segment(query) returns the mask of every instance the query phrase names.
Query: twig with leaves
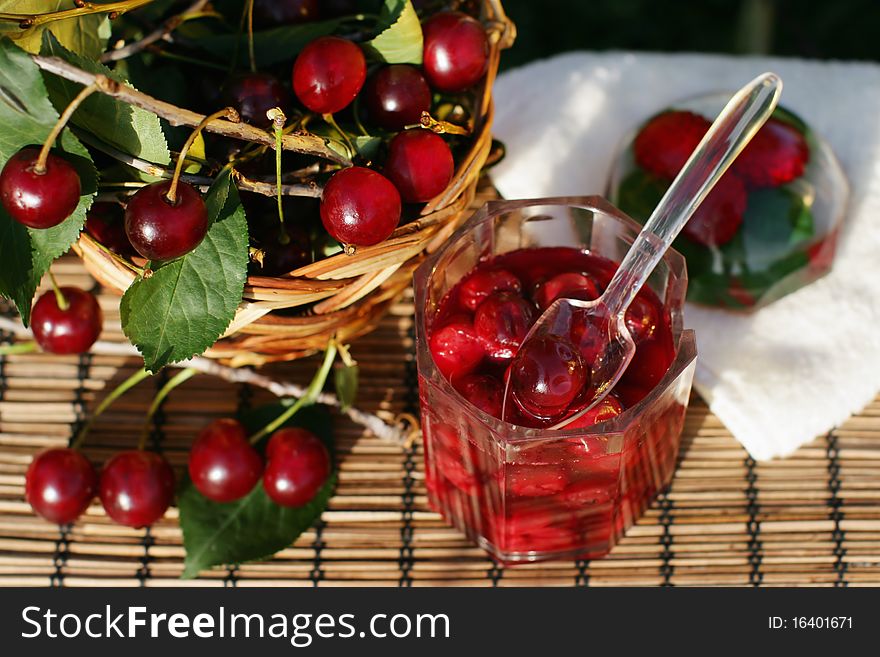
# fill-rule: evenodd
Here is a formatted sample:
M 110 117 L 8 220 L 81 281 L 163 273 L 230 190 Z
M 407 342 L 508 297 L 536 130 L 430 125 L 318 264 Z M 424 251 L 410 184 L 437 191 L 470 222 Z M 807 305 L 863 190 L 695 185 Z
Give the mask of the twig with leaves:
M 100 57 L 100 61 L 105 63 L 125 59 L 147 48 L 158 41 L 167 40 L 170 36 L 183 22 L 201 14 L 209 0 L 197 0 L 182 12 L 168 19 L 160 26 L 140 39 L 123 46 L 116 48 L 105 53 Z
M 266 390 L 280 398 L 303 398 L 307 393 L 307 388 L 290 382 L 278 381 L 250 369 L 229 367 L 205 357 L 197 357 L 169 365 L 177 369 L 185 370 L 189 369 L 221 379 L 230 383 L 252 385 Z M 401 446 L 411 444 L 418 434 L 418 424 L 414 418 L 403 416 L 383 418 L 378 415 L 352 407 L 346 408 L 335 394 L 322 392 L 315 398 L 317 403 L 337 409 L 354 422 L 364 427 L 380 439 Z M 95 355 L 139 358 L 140 354 L 133 345 L 106 341 L 97 341 L 89 352 Z M 17 321 L 6 317 L 0 317 L 0 329 L 24 340 L 32 338 L 32 332 Z M 33 343 L 19 343 L 11 346 L 18 348 L 4 350 L 8 354 L 25 352 L 18 346 Z

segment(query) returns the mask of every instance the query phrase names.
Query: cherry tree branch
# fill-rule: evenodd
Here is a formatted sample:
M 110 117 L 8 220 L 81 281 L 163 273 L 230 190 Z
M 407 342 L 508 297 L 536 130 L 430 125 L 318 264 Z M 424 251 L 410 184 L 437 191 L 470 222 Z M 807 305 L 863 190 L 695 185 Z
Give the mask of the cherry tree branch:
M 219 378 L 228 382 L 248 384 L 265 389 L 279 398 L 302 398 L 306 393 L 306 388 L 290 382 L 277 381 L 250 369 L 225 366 L 218 362 L 204 357 L 196 357 L 168 366 L 179 369 L 190 369 Z M 343 411 L 341 403 L 337 396 L 331 393 L 322 392 L 317 399 L 317 403 L 336 408 L 354 422 L 364 427 L 381 440 L 403 446 L 410 444 L 417 437 L 418 425 L 416 419 L 403 415 L 392 419 L 390 423 L 377 415 L 351 407 Z M 97 355 L 140 358 L 140 354 L 133 345 L 106 341 L 98 341 L 92 346 L 90 353 Z M 19 322 L 11 318 L 0 316 L 0 330 L 10 333 L 21 339 L 32 339 L 32 333 Z
M 197 0 L 182 12 L 168 19 L 159 27 L 140 39 L 121 47 L 104 53 L 100 56 L 100 61 L 106 63 L 127 58 L 145 49 L 158 41 L 167 39 L 171 33 L 175 30 L 189 17 L 200 12 L 210 0 Z
M 85 86 L 96 85 L 99 92 L 153 113 L 167 120 L 171 125 L 196 127 L 205 119 L 205 115 L 173 105 L 138 91 L 131 87 L 101 74 L 95 74 L 81 69 L 59 58 L 31 55 L 33 61 L 43 70 Z M 328 147 L 324 139 L 314 134 L 285 134 L 282 140 L 282 149 L 323 158 L 342 165 L 351 165 L 350 160 Z M 223 119 L 216 119 L 207 123 L 205 130 L 228 137 L 268 146 L 275 149 L 275 135 L 245 123 L 236 123 Z
M 63 20 L 92 14 L 105 13 L 117 15 L 133 10 L 153 2 L 155 0 L 125 0 L 120 2 L 102 3 L 81 2 L 79 6 L 70 9 L 38 14 L 30 14 L 0 13 L 0 22 L 17 22 L 22 29 L 26 29 L 55 21 Z

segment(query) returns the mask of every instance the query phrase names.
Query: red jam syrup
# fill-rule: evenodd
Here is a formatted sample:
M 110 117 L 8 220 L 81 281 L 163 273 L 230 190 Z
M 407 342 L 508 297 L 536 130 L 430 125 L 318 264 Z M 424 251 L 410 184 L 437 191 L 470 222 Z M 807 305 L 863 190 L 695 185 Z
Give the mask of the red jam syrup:
M 650 407 L 626 434 L 594 432 L 560 438 L 561 432 L 547 431 L 537 439 L 505 444 L 495 429 L 461 414 L 462 397 L 482 412 L 501 420 L 505 376 L 512 376 L 513 403 L 507 422 L 542 430 L 583 407 L 591 367 L 599 352 L 592 335 L 575 321 L 569 341 L 538 346 L 533 364 L 515 372 L 509 367 L 526 333 L 547 306 L 558 298 L 595 299 L 604 291 L 618 265 L 612 261 L 572 247 L 522 249 L 485 259 L 449 291 L 428 323 L 428 344 L 436 366 L 461 397 L 442 396 L 422 377 L 421 383 L 427 468 L 426 481 L 432 505 L 502 562 L 510 563 L 562 556 L 593 558 L 603 555 L 672 474 L 685 407 L 673 401 Z M 613 419 L 643 399 L 662 379 L 676 356 L 669 313 L 653 291 L 644 287 L 628 311 L 625 320 L 638 348 L 621 381 L 607 398 L 566 430 L 588 429 Z

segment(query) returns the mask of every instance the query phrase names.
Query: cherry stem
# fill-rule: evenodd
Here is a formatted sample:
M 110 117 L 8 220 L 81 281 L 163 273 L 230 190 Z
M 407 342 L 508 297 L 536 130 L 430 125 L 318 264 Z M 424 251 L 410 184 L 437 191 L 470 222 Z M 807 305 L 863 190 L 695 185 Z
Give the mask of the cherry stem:
M 37 159 L 33 167 L 33 173 L 40 175 L 45 174 L 49 153 L 59 135 L 73 114 L 83 101 L 94 92 L 98 90 L 97 84 L 93 83 L 82 89 L 78 95 L 73 99 L 64 111 L 49 134 L 40 151 Z
M 61 311 L 65 311 L 69 309 L 69 304 L 67 300 L 64 296 L 59 285 L 54 275 L 50 270 L 48 273 L 49 279 L 56 298 L 57 305 Z
M 0 13 L 0 22 L 14 22 L 24 29 L 30 28 L 54 21 L 63 20 L 92 14 L 105 13 L 118 15 L 151 3 L 155 0 L 128 0 L 119 2 L 107 3 L 99 3 L 83 2 L 73 8 L 40 14 L 30 14 Z
M 132 388 L 142 381 L 151 376 L 150 372 L 142 368 L 136 372 L 114 389 L 99 405 L 77 435 L 71 446 L 74 450 L 82 444 L 97 418 L 101 415 L 120 397 Z
M 19 354 L 33 353 L 38 351 L 38 344 L 34 341 L 30 341 L 26 342 L 4 345 L 0 345 L 0 356 L 5 356 Z
M 257 70 L 254 44 L 253 21 L 254 0 L 248 0 L 247 11 L 247 20 L 248 24 L 247 28 L 248 34 L 249 59 L 251 71 L 255 73 Z
M 289 241 L 286 231 L 283 230 L 284 222 L 284 217 L 282 199 L 282 146 L 284 125 L 286 121 L 286 117 L 282 110 L 276 107 L 267 112 L 267 116 L 272 122 L 276 141 L 275 148 L 275 154 L 277 198 L 277 206 L 279 219 L 282 229 L 279 239 L 282 245 L 287 244 Z
M 449 134 L 466 136 L 471 134 L 471 129 L 445 121 L 439 120 L 432 117 L 429 112 L 423 110 L 418 126 L 429 130 L 437 134 Z M 417 126 L 405 126 L 408 128 Z
M 336 130 L 342 137 L 346 146 L 349 150 L 351 155 L 356 154 L 356 150 L 349 137 L 347 132 L 342 129 L 337 123 L 333 114 L 324 114 L 322 116 L 324 121 Z
M 302 407 L 314 404 L 321 393 L 329 375 L 338 350 L 336 340 L 332 339 L 328 344 L 323 363 L 302 396 L 284 412 L 262 429 L 250 437 L 250 444 L 255 445 L 264 437 L 272 433 L 283 425 L 299 411 Z
M 187 153 L 206 125 L 215 120 L 221 118 L 225 118 L 235 123 L 240 122 L 240 117 L 238 113 L 234 108 L 227 107 L 203 118 L 190 135 L 181 149 L 170 185 L 165 198 L 172 204 L 177 203 L 177 191 L 178 185 Z
M 191 368 L 187 368 L 182 370 L 173 377 L 159 390 L 151 404 L 146 415 L 138 444 L 138 450 L 144 451 L 150 431 L 150 424 L 153 418 L 167 397 L 174 389 L 187 381 L 197 374 L 198 370 Z

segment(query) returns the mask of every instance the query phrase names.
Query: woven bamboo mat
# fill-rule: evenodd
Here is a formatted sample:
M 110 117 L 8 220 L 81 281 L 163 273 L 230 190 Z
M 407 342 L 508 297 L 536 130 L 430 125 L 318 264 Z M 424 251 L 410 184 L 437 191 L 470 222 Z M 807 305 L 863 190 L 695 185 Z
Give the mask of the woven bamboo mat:
M 190 584 L 220 586 L 458 585 L 475 586 L 558 585 L 880 585 L 880 398 L 840 427 L 783 461 L 756 465 L 698 398 L 693 399 L 687 416 L 680 467 L 672 485 L 606 559 L 592 562 L 561 562 L 500 569 L 427 507 L 420 445 L 408 451 L 363 434 L 359 427 L 341 418 L 335 424 L 341 472 L 338 489 L 320 523 L 271 561 L 209 572 Z M 110 524 L 97 503 L 73 528 L 60 530 L 33 515 L 23 498 L 24 473 L 33 453 L 47 446 L 65 445 L 89 409 L 138 366 L 137 360 L 101 356 L 61 357 L 32 354 L 0 358 L 0 585 L 75 586 L 179 586 L 183 553 L 175 508 L 152 529 L 136 531 Z M 418 400 L 412 350 L 411 301 L 398 303 L 376 332 L 358 341 L 353 351 L 361 366 L 360 406 L 366 410 L 415 411 Z M 202 424 L 240 408 L 271 401 L 268 392 L 199 375 L 174 392 L 155 418 L 150 441 L 178 466 L 184 465 L 188 444 Z M 160 374 L 125 396 L 98 422 L 86 445 L 89 456 L 99 463 L 115 451 L 135 444 L 148 403 L 164 379 Z M 269 367 L 278 378 L 306 383 L 315 369 L 315 360 Z M 65 259 L 55 266 L 62 282 L 90 288 L 93 284 L 75 260 Z M 116 297 L 100 297 L 107 317 L 106 339 L 120 338 Z

